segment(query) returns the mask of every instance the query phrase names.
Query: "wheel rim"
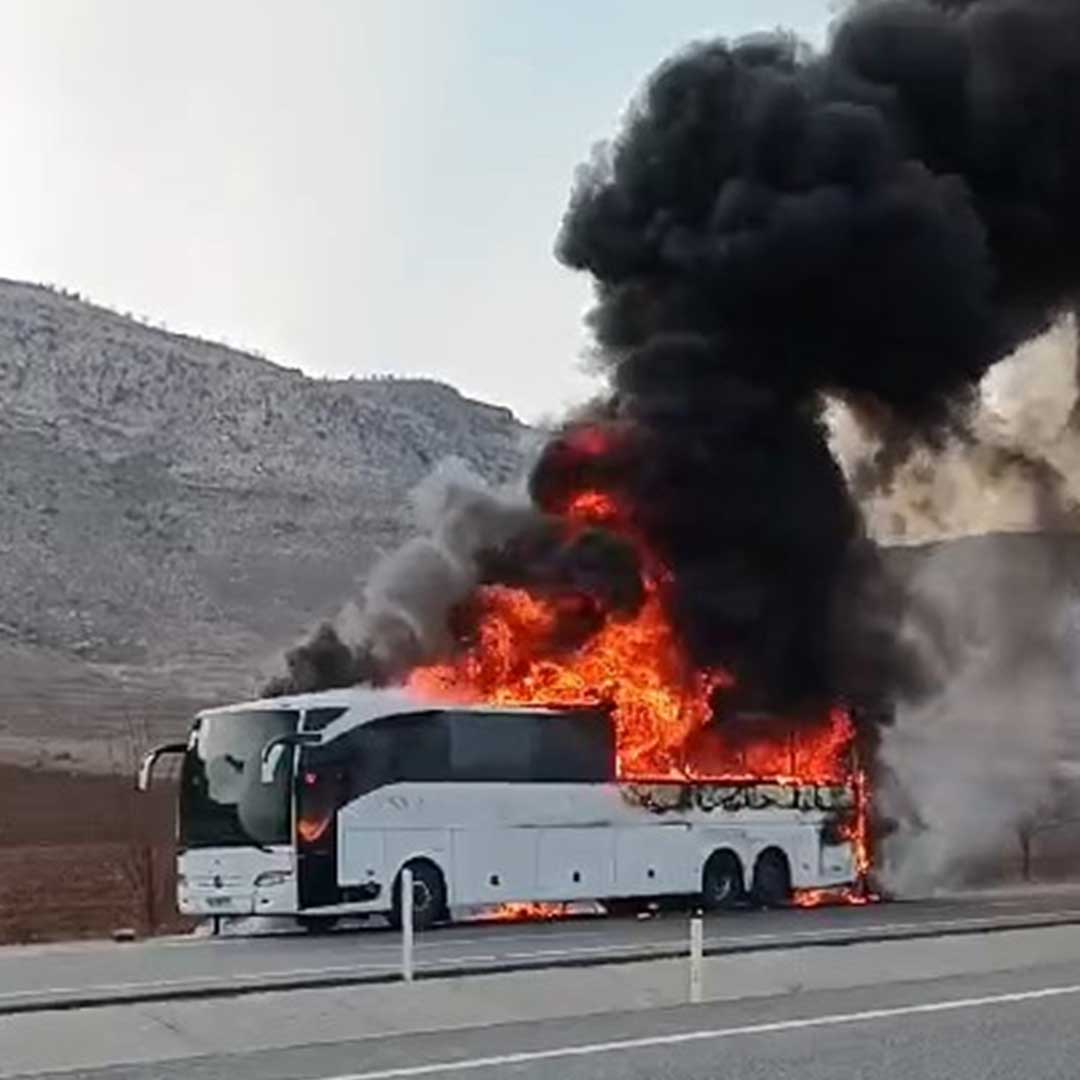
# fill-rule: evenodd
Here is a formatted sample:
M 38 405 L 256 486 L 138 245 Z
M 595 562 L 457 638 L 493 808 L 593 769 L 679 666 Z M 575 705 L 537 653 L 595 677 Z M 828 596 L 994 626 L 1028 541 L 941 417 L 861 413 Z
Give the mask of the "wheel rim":
M 413 905 L 414 911 L 420 912 L 429 910 L 433 905 L 433 898 L 432 891 L 429 885 L 426 881 L 418 880 L 414 879 L 413 888 Z
M 733 901 L 738 893 L 739 885 L 736 875 L 737 871 L 728 860 L 715 860 L 706 874 L 705 891 L 709 903 L 715 906 L 725 905 Z

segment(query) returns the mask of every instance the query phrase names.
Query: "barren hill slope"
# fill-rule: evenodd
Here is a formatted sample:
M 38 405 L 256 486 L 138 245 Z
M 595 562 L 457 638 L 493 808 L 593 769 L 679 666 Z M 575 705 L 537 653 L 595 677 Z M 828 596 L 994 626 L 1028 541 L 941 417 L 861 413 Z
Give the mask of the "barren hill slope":
M 42 287 L 0 280 L 0 753 L 26 757 L 27 739 L 76 740 L 69 750 L 77 760 L 87 756 L 81 743 L 134 726 L 169 727 L 195 703 L 249 693 L 284 647 L 346 598 L 379 552 L 400 542 L 406 529 L 404 495 L 438 460 L 458 455 L 491 481 L 507 478 L 519 467 L 525 430 L 507 410 L 468 400 L 448 386 L 425 380 L 318 380 L 233 349 L 155 329 Z

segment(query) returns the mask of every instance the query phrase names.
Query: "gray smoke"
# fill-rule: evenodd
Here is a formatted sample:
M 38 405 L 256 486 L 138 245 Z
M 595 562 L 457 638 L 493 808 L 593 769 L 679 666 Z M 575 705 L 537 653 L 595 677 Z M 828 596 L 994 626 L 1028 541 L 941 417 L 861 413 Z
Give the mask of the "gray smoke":
M 446 655 L 451 650 L 451 612 L 479 583 L 484 554 L 501 547 L 542 518 L 527 502 L 524 490 L 493 491 L 459 459 L 446 459 L 413 492 L 410 499 L 418 535 L 381 560 L 372 571 L 359 603 L 347 603 L 334 623 L 320 626 L 308 641 L 286 654 L 287 675 L 271 681 L 265 693 L 276 695 L 366 683 L 383 684 L 397 681 L 413 667 Z
M 894 472 L 890 487 L 864 496 L 861 503 L 872 537 L 889 547 L 886 563 L 904 577 L 905 640 L 923 678 L 917 695 L 900 695 L 895 726 L 883 733 L 878 760 L 881 777 L 876 803 L 879 813 L 899 826 L 884 845 L 884 881 L 894 893 L 917 894 L 980 877 L 998 877 L 1019 865 L 1021 834 L 1056 817 L 1065 775 L 1079 752 L 1068 734 L 1079 727 L 1077 615 L 1080 611 L 1080 537 L 1076 537 L 1080 482 L 1076 319 L 1070 316 L 993 368 L 982 381 L 969 423 L 974 439 L 952 438 L 936 452 L 921 450 Z M 840 405 L 832 410 L 832 444 L 850 478 L 877 445 L 859 432 L 857 419 Z
M 377 565 L 365 589 L 359 623 L 359 637 L 370 641 L 380 667 L 393 679 L 419 664 L 445 655 L 451 650 L 450 613 L 479 584 L 482 553 L 502 547 L 539 517 L 521 494 L 492 492 L 464 463 L 452 459 L 441 464 L 415 491 L 412 498 L 417 525 L 425 535 L 414 538 Z
M 1018 866 L 1020 836 L 1023 829 L 1052 817 L 1078 716 L 1080 580 L 1080 537 L 1020 534 L 972 537 L 909 553 L 911 617 L 905 630 L 910 641 L 922 651 L 927 668 L 936 671 L 938 691 L 916 703 L 900 703 L 894 726 L 883 730 L 879 759 L 882 766 L 876 809 L 897 828 L 883 843 L 879 869 L 886 888 L 899 895 L 922 895 L 937 887 L 959 884 L 984 874 L 999 876 L 1007 865 Z

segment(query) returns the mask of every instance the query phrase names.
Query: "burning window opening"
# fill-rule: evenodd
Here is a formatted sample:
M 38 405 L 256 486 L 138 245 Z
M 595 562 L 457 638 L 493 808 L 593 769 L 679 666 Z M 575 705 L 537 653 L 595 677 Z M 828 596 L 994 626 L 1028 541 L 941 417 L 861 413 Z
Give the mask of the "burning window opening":
M 723 693 L 735 686 L 734 676 L 723 670 L 696 670 L 689 661 L 668 615 L 664 592 L 669 573 L 630 522 L 630 517 L 610 494 L 590 489 L 570 497 L 565 511 L 570 527 L 601 524 L 632 542 L 642 566 L 644 601 L 633 616 L 607 615 L 597 632 L 570 650 L 557 645 L 564 598 L 537 595 L 524 588 L 491 585 L 478 588 L 470 601 L 469 640 L 460 653 L 447 661 L 412 671 L 408 688 L 430 699 L 500 706 L 604 705 L 610 707 L 615 725 L 617 777 L 627 784 L 728 785 L 776 785 L 792 789 L 834 785 L 852 790 L 852 808 L 837 813 L 838 836 L 855 844 L 858 879 L 845 898 L 858 903 L 870 898 L 869 795 L 866 773 L 859 768 L 855 751 L 856 727 L 850 711 L 838 706 L 796 725 L 774 716 L 723 717 Z M 526 904 L 515 917 L 529 918 Z

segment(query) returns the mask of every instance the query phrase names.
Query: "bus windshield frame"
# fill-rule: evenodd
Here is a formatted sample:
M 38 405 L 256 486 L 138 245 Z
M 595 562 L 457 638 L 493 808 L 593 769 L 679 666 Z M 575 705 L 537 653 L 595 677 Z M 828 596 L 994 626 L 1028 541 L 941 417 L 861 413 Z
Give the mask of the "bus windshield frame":
M 261 757 L 264 746 L 275 737 L 297 732 L 301 712 L 289 709 L 256 709 L 226 713 L 206 714 L 196 719 L 181 768 L 179 835 L 181 849 L 219 847 L 254 847 L 263 849 L 292 843 L 293 749 L 287 746 L 270 783 L 261 782 Z

